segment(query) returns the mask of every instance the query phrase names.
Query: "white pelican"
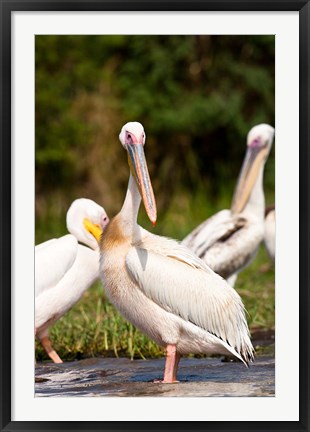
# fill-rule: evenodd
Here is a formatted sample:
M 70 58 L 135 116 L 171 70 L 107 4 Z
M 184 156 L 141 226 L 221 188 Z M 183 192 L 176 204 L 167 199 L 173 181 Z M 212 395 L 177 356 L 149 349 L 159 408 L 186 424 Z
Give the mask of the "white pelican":
M 123 127 L 119 136 L 123 147 L 127 150 L 130 173 L 128 189 L 122 209 L 112 220 L 101 236 L 100 247 L 101 252 L 100 263 L 100 274 L 108 296 L 121 313 L 138 328 L 161 346 L 165 347 L 167 355 L 163 383 L 176 382 L 178 363 L 181 355 L 186 353 L 227 354 L 235 356 L 246 364 L 253 359 L 253 348 L 251 343 L 243 306 L 240 296 L 224 279 L 216 274 L 190 250 L 174 240 L 151 234 L 136 223 L 141 197 L 150 221 L 155 224 L 157 216 L 155 200 L 144 155 L 145 134 L 142 124 L 135 122 L 130 122 Z
M 263 187 L 263 176 L 264 166 L 271 148 L 274 135 L 274 128 L 266 124 L 260 124 L 250 130 L 247 137 L 247 150 L 233 198 L 231 209 L 222 210 L 209 218 L 192 231 L 182 242 L 216 272 L 226 279 L 233 287 L 237 276 L 238 272 L 248 265 L 253 259 L 264 236 L 264 223 L 265 201 Z
M 275 259 L 275 207 L 274 205 L 267 208 L 265 214 L 264 235 L 264 242 L 269 256 L 274 263 Z
M 40 244 L 35 247 L 35 334 L 39 339 L 43 347 L 51 359 L 56 363 L 63 362 L 56 352 L 52 347 L 48 334 L 49 327 L 53 324 L 72 307 L 99 276 L 99 249 L 98 242 L 103 229 L 105 228 L 109 221 L 104 209 L 92 200 L 82 198 L 74 201 L 67 212 L 67 229 L 71 233 L 58 239 L 52 239 Z M 78 244 L 79 241 L 90 247 Z

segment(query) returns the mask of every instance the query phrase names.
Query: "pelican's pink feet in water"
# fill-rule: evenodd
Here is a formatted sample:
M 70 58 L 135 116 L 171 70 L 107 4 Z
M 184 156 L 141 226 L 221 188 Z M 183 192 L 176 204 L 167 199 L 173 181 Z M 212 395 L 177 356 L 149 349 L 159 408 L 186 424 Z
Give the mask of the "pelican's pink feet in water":
M 180 382 L 176 379 L 177 377 L 177 372 L 178 366 L 180 359 L 180 355 L 177 351 L 175 345 L 170 345 L 168 344 L 166 348 L 166 359 L 164 375 L 164 379 L 162 380 L 154 380 L 154 383 L 170 383 L 170 384 Z

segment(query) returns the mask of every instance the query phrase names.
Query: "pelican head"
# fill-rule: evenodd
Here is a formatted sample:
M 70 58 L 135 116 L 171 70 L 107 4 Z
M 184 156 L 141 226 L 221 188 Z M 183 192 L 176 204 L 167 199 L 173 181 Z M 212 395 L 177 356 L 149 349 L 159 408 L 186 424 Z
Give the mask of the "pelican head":
M 157 218 L 156 202 L 155 201 L 152 185 L 150 179 L 143 149 L 146 137 L 143 126 L 138 122 L 129 122 L 122 127 L 119 138 L 123 146 L 126 150 L 128 154 L 128 161 L 131 173 L 134 178 L 138 188 L 146 210 L 147 214 L 154 226 Z
M 272 145 L 274 134 L 274 128 L 267 124 L 260 124 L 253 127 L 249 132 L 247 138 L 247 150 L 237 184 L 234 195 L 231 207 L 232 213 L 238 213 L 242 212 L 249 199 L 250 195 L 259 173 L 266 161 Z
M 81 242 L 89 246 L 94 250 L 98 248 L 98 242 L 104 229 L 109 222 L 109 219 L 104 209 L 100 205 L 89 199 L 81 198 L 74 201 L 71 205 L 67 213 L 66 222 L 68 231 L 73 235 Z

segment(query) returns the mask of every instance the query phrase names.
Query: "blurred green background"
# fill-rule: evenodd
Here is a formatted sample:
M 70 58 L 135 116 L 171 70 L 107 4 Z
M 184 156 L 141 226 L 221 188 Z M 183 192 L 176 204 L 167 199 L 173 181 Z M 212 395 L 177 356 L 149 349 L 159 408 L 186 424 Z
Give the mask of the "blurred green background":
M 262 122 L 274 125 L 275 111 L 274 91 L 275 81 L 275 36 L 67 36 L 51 35 L 35 37 L 36 135 L 36 244 L 66 233 L 65 218 L 66 212 L 72 201 L 79 197 L 87 197 L 103 205 L 110 218 L 120 210 L 127 188 L 128 168 L 126 155 L 118 140 L 119 129 L 128 121 L 140 121 L 144 126 L 147 138 L 145 151 L 158 208 L 158 223 L 154 230 L 141 207 L 139 222 L 147 229 L 159 234 L 181 239 L 206 218 L 224 208 L 229 208 L 235 185 L 245 152 L 246 136 L 251 127 Z M 121 318 L 104 297 L 99 283 L 89 291 L 75 308 L 55 325 L 51 332 L 55 347 L 63 357 L 72 358 L 90 355 L 123 353 L 132 357 L 158 354 L 157 348 Z M 236 284 L 249 312 L 249 322 L 252 327 L 274 327 L 274 271 L 262 247 L 254 263 L 241 274 Z M 274 202 L 274 147 L 265 166 L 264 186 L 267 205 Z M 37 352 L 38 359 L 45 357 L 39 346 Z

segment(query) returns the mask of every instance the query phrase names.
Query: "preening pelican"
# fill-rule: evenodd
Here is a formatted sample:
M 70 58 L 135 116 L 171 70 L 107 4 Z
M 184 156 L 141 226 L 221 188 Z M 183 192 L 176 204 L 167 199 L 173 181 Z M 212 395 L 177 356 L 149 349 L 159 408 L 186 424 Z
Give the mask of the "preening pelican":
M 238 181 L 230 210 L 223 210 L 210 217 L 190 233 L 182 242 L 216 272 L 226 279 L 233 286 L 239 272 L 251 262 L 255 255 L 259 245 L 264 237 L 264 223 L 265 201 L 263 187 L 263 178 L 264 166 L 271 148 L 274 135 L 274 128 L 266 124 L 260 124 L 250 130 L 247 137 L 247 150 Z
M 67 229 L 71 233 L 58 239 L 52 239 L 40 244 L 35 247 L 35 333 L 50 358 L 56 363 L 63 362 L 56 352 L 52 347 L 48 334 L 48 328 L 62 316 L 80 299 L 82 295 L 99 277 L 99 249 L 98 242 L 103 229 L 105 228 L 109 221 L 104 209 L 92 200 L 82 198 L 74 201 L 67 212 Z M 90 247 L 78 244 L 79 241 Z
M 275 259 L 275 207 L 274 205 L 267 207 L 265 214 L 264 235 L 264 242 L 269 256 L 274 263 Z
M 111 221 L 101 236 L 100 247 L 100 274 L 107 294 L 111 301 L 129 321 L 161 346 L 166 347 L 166 361 L 163 383 L 176 382 L 178 363 L 181 355 L 186 353 L 227 354 L 235 356 L 246 364 L 253 359 L 253 348 L 251 343 L 243 305 L 239 295 L 224 279 L 216 274 L 189 249 L 174 240 L 151 234 L 137 224 L 137 216 L 142 199 L 149 218 L 154 225 L 157 218 L 156 204 L 144 154 L 145 133 L 142 125 L 137 122 L 131 122 L 123 126 L 119 138 L 128 155 L 130 174 L 127 192 L 122 209 Z

